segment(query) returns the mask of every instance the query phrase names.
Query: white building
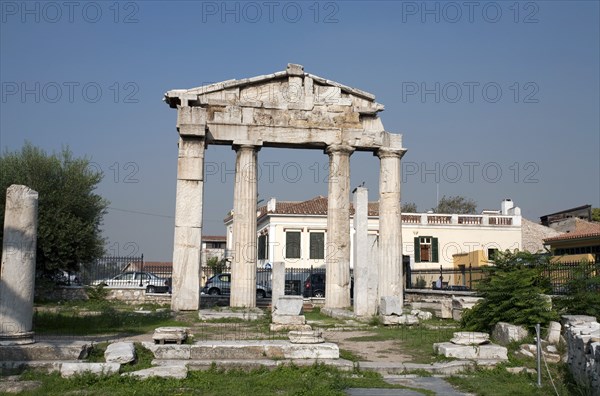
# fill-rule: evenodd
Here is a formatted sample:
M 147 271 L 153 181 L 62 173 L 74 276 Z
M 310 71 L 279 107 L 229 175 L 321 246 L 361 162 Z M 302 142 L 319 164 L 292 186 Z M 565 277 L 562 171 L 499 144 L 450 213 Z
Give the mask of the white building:
M 502 201 L 500 210 L 487 210 L 478 215 L 440 214 L 426 213 L 402 213 L 402 227 L 403 255 L 409 259 L 413 269 L 452 268 L 454 254 L 483 250 L 489 255 L 493 250 L 520 249 L 522 240 L 520 208 L 515 207 L 511 199 Z M 273 262 L 285 262 L 287 267 L 307 268 L 324 266 L 326 261 L 327 229 L 327 198 L 320 196 L 306 201 L 277 201 L 272 197 L 266 205 L 257 209 L 257 234 L 258 266 L 263 267 Z M 371 243 L 376 244 L 379 226 L 378 202 L 369 202 L 369 235 Z M 227 232 L 227 248 L 229 252 L 236 252 L 232 239 L 232 216 L 228 215 L 225 221 Z M 352 256 L 350 266 L 354 267 Z M 351 218 L 354 211 L 351 207 Z

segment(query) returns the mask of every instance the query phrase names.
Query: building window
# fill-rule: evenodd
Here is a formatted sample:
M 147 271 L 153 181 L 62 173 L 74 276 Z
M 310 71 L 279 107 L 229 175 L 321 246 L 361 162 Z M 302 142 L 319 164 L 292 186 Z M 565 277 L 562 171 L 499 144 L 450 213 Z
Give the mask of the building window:
M 489 261 L 493 261 L 496 259 L 498 251 L 498 249 L 494 248 L 488 248 L 488 252 L 487 250 L 488 255 L 488 259 Z
M 320 260 L 324 259 L 324 232 L 310 232 L 310 259 Z
M 438 253 L 438 239 L 430 236 L 425 236 L 421 237 L 414 237 L 415 257 L 415 262 L 431 262 L 435 263 L 439 262 Z
M 300 251 L 301 233 L 297 231 L 287 231 L 286 234 L 286 245 L 285 250 L 286 254 L 286 258 L 301 258 Z
M 258 241 L 258 248 L 257 257 L 259 260 L 268 259 L 268 248 L 267 250 L 268 242 L 268 235 L 264 234 L 259 236 Z

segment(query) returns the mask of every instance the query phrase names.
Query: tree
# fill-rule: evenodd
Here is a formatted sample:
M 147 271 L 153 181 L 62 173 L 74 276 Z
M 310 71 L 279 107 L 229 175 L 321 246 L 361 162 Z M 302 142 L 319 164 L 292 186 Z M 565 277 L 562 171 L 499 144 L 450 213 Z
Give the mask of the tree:
M 416 204 L 412 202 L 410 202 L 402 204 L 401 208 L 401 212 L 404 213 L 416 213 L 417 211 L 417 206 Z
M 599 222 L 600 222 L 600 208 L 592 208 L 592 221 Z
M 552 310 L 551 301 L 542 294 L 550 291 L 549 279 L 541 275 L 541 269 L 548 264 L 548 257 L 535 255 L 527 252 L 511 253 L 507 252 L 498 252 L 495 258 L 495 266 L 484 267 L 487 276 L 478 283 L 477 288 L 483 298 L 471 309 L 464 311 L 461 324 L 468 330 L 481 331 L 490 331 L 499 322 L 506 322 L 518 325 L 522 325 L 530 329 L 537 323 L 544 325 L 557 318 L 556 312 Z
M 473 200 L 461 196 L 447 197 L 444 195 L 439 202 L 436 208 L 431 209 L 436 213 L 461 214 L 476 214 L 477 203 Z
M 21 151 L 9 152 L 7 149 L 0 159 L 0 223 L 4 224 L 4 211 L 6 196 L 6 189 L 13 184 L 23 184 L 39 192 L 38 208 L 37 269 L 46 272 L 57 269 L 76 270 L 79 263 L 88 263 L 104 254 L 104 240 L 101 236 L 100 227 L 108 202 L 93 192 L 102 178 L 102 174 L 90 169 L 88 158 L 74 158 L 69 148 L 63 148 L 60 153 L 49 155 L 44 151 L 26 142 Z M 3 228 L 0 228 L 0 239 L 3 235 Z

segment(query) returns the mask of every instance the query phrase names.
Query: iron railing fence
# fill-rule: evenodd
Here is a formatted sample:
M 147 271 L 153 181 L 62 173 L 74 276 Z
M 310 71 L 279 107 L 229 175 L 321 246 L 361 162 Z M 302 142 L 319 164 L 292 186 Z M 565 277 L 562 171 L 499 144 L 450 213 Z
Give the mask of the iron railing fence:
M 441 266 L 439 269 L 406 269 L 406 288 L 463 291 L 468 291 L 475 290 L 478 282 L 487 277 L 488 274 L 483 267 L 463 266 L 459 268 L 445 268 Z M 536 266 L 540 271 L 540 275 L 548 280 L 553 294 L 564 294 L 568 292 L 569 282 L 575 279 L 584 279 L 592 277 L 600 277 L 600 263 L 588 262 L 568 262 L 564 263 L 550 263 Z
M 102 283 L 116 287 L 142 287 L 157 286 L 162 290 L 164 285 L 170 287 L 172 276 L 172 265 L 145 264 L 143 255 L 138 257 L 104 257 L 89 265 L 81 266 L 80 271 L 68 274 L 68 284 L 96 285 Z M 475 290 L 478 283 L 488 275 L 484 267 L 464 266 L 452 268 L 410 269 L 410 266 L 405 266 L 403 284 L 409 289 L 435 289 L 457 291 L 468 291 Z M 566 294 L 569 281 L 574 279 L 600 276 L 600 262 L 569 262 L 567 263 L 550 263 L 539 266 L 541 275 L 549 280 L 554 294 Z M 285 281 L 285 295 L 301 295 L 305 297 L 321 297 L 325 289 L 325 267 L 311 267 L 307 268 L 286 268 Z M 212 267 L 201 267 L 201 288 L 209 278 L 220 273 L 231 273 L 231 267 L 227 265 Z M 272 290 L 272 270 L 268 268 L 258 268 L 256 275 L 257 284 Z

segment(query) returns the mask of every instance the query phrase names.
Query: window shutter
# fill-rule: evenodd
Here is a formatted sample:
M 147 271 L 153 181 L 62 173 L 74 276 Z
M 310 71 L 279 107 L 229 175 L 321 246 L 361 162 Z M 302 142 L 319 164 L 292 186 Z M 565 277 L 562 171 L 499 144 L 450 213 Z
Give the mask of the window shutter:
M 300 236 L 300 232 L 286 232 L 286 258 L 300 258 L 300 243 L 301 241 Z
M 438 238 L 432 238 L 432 262 L 439 262 L 438 251 Z
M 420 246 L 419 237 L 415 237 L 414 240 L 414 246 L 415 258 L 415 262 L 420 262 L 421 258 L 420 257 Z
M 324 233 L 318 233 L 312 232 L 314 233 L 310 233 L 310 254 L 309 259 L 324 259 Z

